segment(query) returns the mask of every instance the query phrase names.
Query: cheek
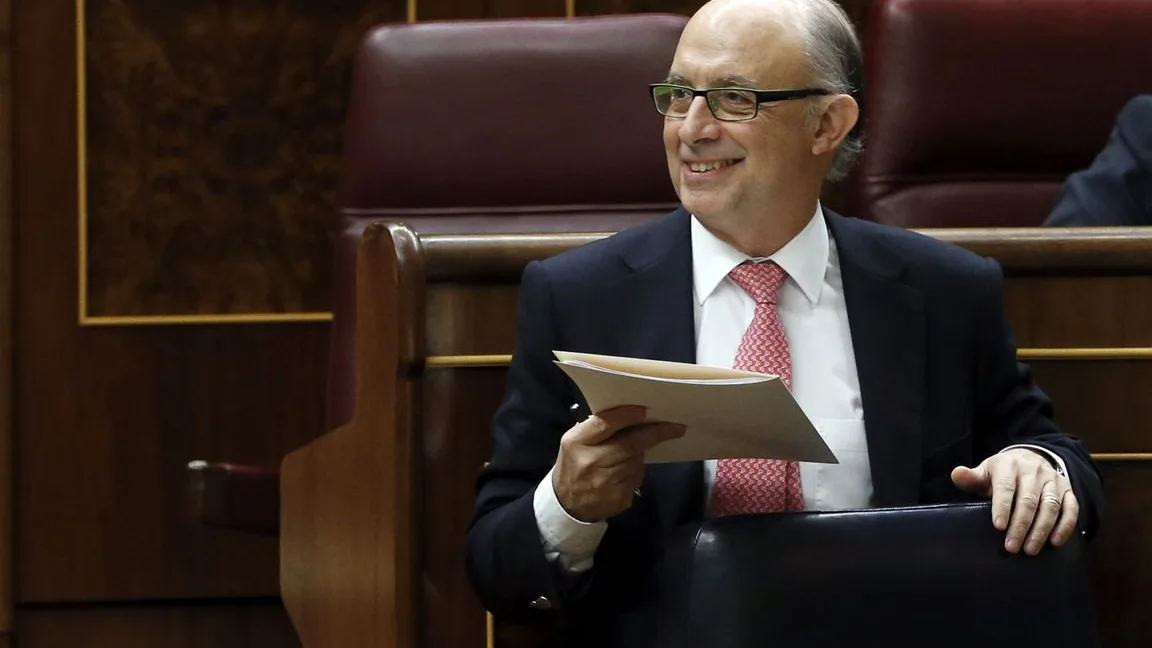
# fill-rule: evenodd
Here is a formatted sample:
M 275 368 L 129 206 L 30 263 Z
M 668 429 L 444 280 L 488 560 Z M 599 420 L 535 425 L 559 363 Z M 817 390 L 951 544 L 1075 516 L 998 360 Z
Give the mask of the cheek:
M 678 125 L 674 123 L 666 122 L 663 131 L 663 138 L 666 151 L 667 163 L 671 180 L 675 189 L 679 190 L 679 159 L 678 150 L 679 146 Z
M 679 122 L 674 122 L 666 121 L 663 127 L 663 139 L 667 154 L 670 158 L 677 155 L 679 140 L 678 132 L 679 130 Z

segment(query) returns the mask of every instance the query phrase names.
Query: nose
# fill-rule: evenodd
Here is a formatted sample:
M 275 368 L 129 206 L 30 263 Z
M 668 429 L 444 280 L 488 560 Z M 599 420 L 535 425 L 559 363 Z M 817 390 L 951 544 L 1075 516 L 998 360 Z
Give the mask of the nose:
M 682 142 L 689 145 L 693 145 L 702 142 L 716 139 L 719 134 L 719 122 L 711 112 L 704 97 L 696 97 L 691 104 L 679 130 L 679 135 Z

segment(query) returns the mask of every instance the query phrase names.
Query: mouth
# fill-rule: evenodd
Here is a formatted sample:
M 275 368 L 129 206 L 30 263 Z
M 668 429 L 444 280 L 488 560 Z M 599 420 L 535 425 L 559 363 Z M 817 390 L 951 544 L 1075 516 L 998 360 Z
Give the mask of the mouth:
M 683 163 L 690 174 L 695 176 L 712 175 L 719 173 L 738 164 L 743 160 L 735 159 L 727 159 L 723 160 L 701 161 Z

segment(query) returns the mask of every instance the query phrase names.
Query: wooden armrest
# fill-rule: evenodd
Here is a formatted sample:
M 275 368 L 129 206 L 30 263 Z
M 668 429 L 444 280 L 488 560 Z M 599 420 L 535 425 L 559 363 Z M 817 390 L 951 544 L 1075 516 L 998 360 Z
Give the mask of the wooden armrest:
M 203 526 L 236 530 L 266 536 L 279 536 L 280 519 L 279 472 L 274 469 L 225 463 L 212 463 L 204 461 L 192 461 L 187 466 L 189 494 L 194 519 Z

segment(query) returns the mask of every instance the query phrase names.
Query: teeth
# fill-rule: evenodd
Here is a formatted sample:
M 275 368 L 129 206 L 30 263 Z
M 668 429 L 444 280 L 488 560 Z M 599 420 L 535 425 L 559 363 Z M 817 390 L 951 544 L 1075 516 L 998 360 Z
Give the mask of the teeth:
M 732 161 L 715 161 L 717 162 L 705 163 L 691 163 L 690 166 L 691 170 L 695 172 L 705 172 L 730 165 Z

